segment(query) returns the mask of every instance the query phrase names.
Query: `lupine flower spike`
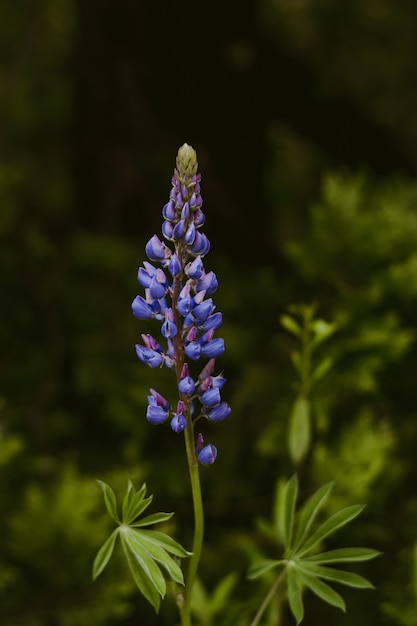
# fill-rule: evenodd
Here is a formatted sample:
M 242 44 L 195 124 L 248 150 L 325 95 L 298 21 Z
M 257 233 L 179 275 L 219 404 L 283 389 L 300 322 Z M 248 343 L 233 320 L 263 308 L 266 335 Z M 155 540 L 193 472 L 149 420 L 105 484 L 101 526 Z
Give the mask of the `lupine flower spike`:
M 138 281 L 144 289 L 144 296 L 138 295 L 132 303 L 133 314 L 140 320 L 156 319 L 160 324 L 161 343 L 150 334 L 142 334 L 143 343 L 135 346 L 138 359 L 152 368 L 165 366 L 175 371 L 178 389 L 178 396 L 175 409 L 155 390 L 151 389 L 148 398 L 147 419 L 152 424 L 161 424 L 168 421 L 173 431 L 179 434 L 202 416 L 213 422 L 223 421 L 231 412 L 229 405 L 221 399 L 221 389 L 226 381 L 221 374 L 214 376 L 215 359 L 224 353 L 224 340 L 214 335 L 222 323 L 222 314 L 217 311 L 211 296 L 219 285 L 213 271 L 206 272 L 203 260 L 210 248 L 209 239 L 200 231 L 206 219 L 203 211 L 196 151 L 185 143 L 178 152 L 169 199 L 163 208 L 162 240 L 156 233 L 146 244 L 145 249 L 148 258 L 138 270 Z M 217 450 L 213 444 L 203 445 L 203 437 L 199 433 L 195 447 L 195 452 L 201 464 L 210 465 L 216 460 Z M 190 372 L 190 364 L 206 357 L 208 361 L 194 378 Z

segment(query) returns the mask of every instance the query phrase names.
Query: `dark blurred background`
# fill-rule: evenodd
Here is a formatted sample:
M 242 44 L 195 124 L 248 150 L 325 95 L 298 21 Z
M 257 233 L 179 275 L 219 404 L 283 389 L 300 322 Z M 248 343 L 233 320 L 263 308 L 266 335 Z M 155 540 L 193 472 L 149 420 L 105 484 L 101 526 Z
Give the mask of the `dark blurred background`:
M 270 514 L 276 481 L 294 472 L 287 451 L 287 429 L 297 379 L 289 358 L 297 343 L 278 323 L 289 305 L 315 302 L 320 316 L 338 327 L 323 351 L 335 364 L 313 392 L 313 445 L 300 470 L 303 498 L 327 480 L 336 480 L 334 507 L 360 502 L 369 504 L 361 519 L 340 534 L 340 545 L 369 545 L 385 552 L 382 558 L 359 571 L 373 580 L 377 591 L 345 593 L 349 611 L 343 616 L 307 595 L 305 624 L 408 626 L 417 625 L 417 462 L 416 355 L 417 255 L 417 4 L 411 0 L 284 0 L 187 2 L 115 0 L 4 0 L 0 7 L 0 238 L 2 323 L 0 327 L 0 621 L 3 626 L 175 625 L 175 610 L 169 600 L 158 618 L 135 591 L 122 561 L 115 560 L 97 582 L 91 583 L 91 562 L 110 528 L 95 478 L 109 481 L 121 494 L 129 477 L 138 485 L 146 480 L 157 510 L 175 510 L 174 535 L 189 546 L 192 514 L 182 437 L 145 422 L 146 396 L 150 385 L 169 395 L 173 389 L 169 372 L 149 370 L 137 361 L 133 348 L 145 326 L 131 316 L 130 303 L 139 291 L 135 272 L 144 259 L 144 244 L 160 227 L 178 147 L 186 141 L 198 151 L 210 254 L 204 265 L 218 274 L 217 308 L 223 312 L 226 352 L 220 361 L 228 381 L 223 394 L 234 409 L 226 423 L 206 426 L 205 434 L 220 450 L 215 466 L 202 471 L 207 517 L 207 540 L 201 569 L 207 598 L 230 570 L 234 572 L 231 595 L 220 616 L 207 611 L 195 624 L 247 626 L 266 588 L 244 578 L 252 555 L 280 556 L 261 531 Z M 293 623 L 285 608 L 269 612 L 265 626 Z

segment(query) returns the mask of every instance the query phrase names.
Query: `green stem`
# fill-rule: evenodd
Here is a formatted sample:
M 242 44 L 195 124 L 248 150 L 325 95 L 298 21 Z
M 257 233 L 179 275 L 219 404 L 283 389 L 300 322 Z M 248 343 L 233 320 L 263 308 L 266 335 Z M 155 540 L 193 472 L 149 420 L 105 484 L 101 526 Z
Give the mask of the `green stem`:
M 276 593 L 278 589 L 282 583 L 285 577 L 286 573 L 286 568 L 284 568 L 271 587 L 264 599 L 250 625 L 251 626 L 257 626 L 259 623 L 268 605 Z
M 202 497 L 200 481 L 198 461 L 196 456 L 193 426 L 190 418 L 188 427 L 185 430 L 185 438 L 187 458 L 189 468 L 194 512 L 194 534 L 192 550 L 193 554 L 190 558 L 185 583 L 184 601 L 181 614 L 181 622 L 182 626 L 191 626 L 191 608 L 192 590 L 196 577 L 202 549 L 204 530 L 204 518 Z
M 191 608 L 192 590 L 196 577 L 202 549 L 204 530 L 204 515 L 198 461 L 195 449 L 194 428 L 189 399 L 181 393 L 179 398 L 185 403 L 187 415 L 187 426 L 184 431 L 187 461 L 189 470 L 194 514 L 194 533 L 192 549 L 192 555 L 189 561 L 187 574 L 185 580 L 184 594 L 180 606 L 181 626 L 191 626 Z M 180 332 L 173 338 L 173 342 L 176 358 L 176 371 L 177 383 L 179 383 L 184 362 L 184 355 L 182 341 L 182 328 L 181 317 L 177 308 L 177 304 L 182 282 L 183 272 L 175 278 L 172 298 L 175 322 Z M 177 254 L 184 264 L 183 254 L 180 247 Z

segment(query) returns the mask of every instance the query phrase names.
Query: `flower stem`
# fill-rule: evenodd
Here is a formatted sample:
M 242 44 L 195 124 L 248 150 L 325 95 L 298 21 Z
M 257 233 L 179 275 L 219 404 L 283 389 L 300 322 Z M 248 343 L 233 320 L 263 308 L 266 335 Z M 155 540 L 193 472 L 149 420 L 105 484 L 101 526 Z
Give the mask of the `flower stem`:
M 264 599 L 250 625 L 251 626 L 257 626 L 259 623 L 269 603 L 272 599 L 285 578 L 286 572 L 286 568 L 284 568 L 271 587 Z
M 204 530 L 204 515 L 198 462 L 195 449 L 194 430 L 189 399 L 181 393 L 180 397 L 185 403 L 187 415 L 187 426 L 184 431 L 186 452 L 190 478 L 194 515 L 194 533 L 192 549 L 192 554 L 189 561 L 187 574 L 185 578 L 185 585 L 183 602 L 180 608 L 181 626 L 191 626 L 191 608 L 192 590 L 196 577 L 202 549 Z M 173 339 L 175 354 L 177 383 L 179 383 L 184 360 L 184 355 L 181 337 L 181 318 L 177 308 L 178 299 L 182 281 L 182 273 L 175 279 L 172 297 L 175 321 L 180 331 Z M 182 251 L 178 249 L 178 255 L 184 266 Z
M 203 541 L 204 529 L 204 518 L 198 461 L 196 455 L 193 428 L 191 419 L 188 426 L 185 430 L 185 438 L 187 458 L 189 468 L 194 512 L 194 535 L 192 549 L 193 554 L 190 558 L 185 583 L 184 603 L 182 608 L 181 619 L 182 626 L 191 626 L 191 608 L 192 590 L 196 576 L 200 559 Z

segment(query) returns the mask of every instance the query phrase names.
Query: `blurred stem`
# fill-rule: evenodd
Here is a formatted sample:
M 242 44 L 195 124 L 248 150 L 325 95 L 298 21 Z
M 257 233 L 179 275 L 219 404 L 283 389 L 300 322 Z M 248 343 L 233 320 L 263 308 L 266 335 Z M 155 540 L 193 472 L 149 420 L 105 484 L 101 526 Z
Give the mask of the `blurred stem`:
M 249 626 L 257 626 L 259 623 L 267 607 L 285 578 L 286 572 L 286 568 L 284 568 L 271 587 L 264 599 L 252 621 Z

